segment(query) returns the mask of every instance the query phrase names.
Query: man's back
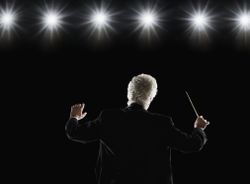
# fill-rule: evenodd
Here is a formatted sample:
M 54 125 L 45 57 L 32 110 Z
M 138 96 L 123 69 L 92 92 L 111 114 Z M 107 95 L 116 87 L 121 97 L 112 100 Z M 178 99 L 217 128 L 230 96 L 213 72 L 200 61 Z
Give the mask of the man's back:
M 113 153 L 113 161 L 111 158 L 109 165 L 114 167 L 109 169 L 112 173 L 116 173 L 120 180 L 126 183 L 165 183 L 163 184 L 169 183 L 171 173 L 170 164 L 170 149 L 168 146 L 166 138 L 167 131 L 171 126 L 171 119 L 166 117 L 149 113 L 141 108 L 141 106 L 133 105 L 132 106 L 123 110 L 116 110 L 104 111 L 102 117 L 102 122 L 103 126 L 100 131 L 100 138 Z M 115 172 L 112 171 L 113 168 Z
M 104 110 L 95 121 L 87 122 L 82 125 L 73 126 L 76 124 L 70 120 L 66 127 L 67 133 L 71 139 L 87 141 L 96 140 L 100 140 L 100 147 L 97 165 L 97 175 L 99 183 L 122 183 L 159 184 L 168 184 L 172 183 L 171 163 L 171 148 L 175 148 L 182 151 L 199 151 L 205 143 L 205 135 L 203 131 L 199 129 L 195 129 L 192 135 L 188 135 L 175 128 L 170 117 L 151 113 L 143 109 L 140 105 L 132 104 L 132 105 L 122 110 Z

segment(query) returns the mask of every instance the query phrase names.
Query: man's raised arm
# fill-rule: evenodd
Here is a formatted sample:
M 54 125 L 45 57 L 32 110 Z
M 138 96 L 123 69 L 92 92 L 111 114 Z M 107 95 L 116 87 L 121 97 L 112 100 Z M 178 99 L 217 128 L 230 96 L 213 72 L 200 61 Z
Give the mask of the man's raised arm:
M 198 116 L 194 124 L 194 129 L 192 133 L 193 134 L 188 134 L 184 132 L 183 132 L 174 126 L 173 122 L 172 121 L 172 126 L 169 133 L 169 138 L 170 142 L 169 142 L 171 147 L 183 152 L 192 152 L 201 150 L 202 148 L 205 144 L 207 140 L 204 130 L 207 126 L 210 123 L 201 116 Z
M 99 130 L 100 117 L 93 121 L 91 121 L 83 123 L 80 124 L 79 121 L 83 119 L 88 114 L 85 112 L 83 112 L 84 108 L 84 104 L 76 104 L 71 107 L 70 117 L 66 124 L 65 129 L 67 137 L 71 140 L 83 143 L 93 142 L 92 141 L 98 140 L 99 136 Z

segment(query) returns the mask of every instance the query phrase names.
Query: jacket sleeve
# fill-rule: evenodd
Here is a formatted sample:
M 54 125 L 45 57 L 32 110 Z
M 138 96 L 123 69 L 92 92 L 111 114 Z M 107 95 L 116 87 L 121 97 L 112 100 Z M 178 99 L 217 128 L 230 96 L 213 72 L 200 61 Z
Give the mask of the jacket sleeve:
M 101 121 L 101 113 L 98 118 L 95 119 L 95 120 L 82 123 L 78 123 L 80 122 L 76 119 L 74 118 L 69 119 L 66 124 L 65 129 L 66 134 L 69 139 L 77 142 L 86 143 L 92 142 L 98 140 L 100 136 L 99 137 L 99 132 Z
M 169 146 L 173 148 L 182 152 L 191 152 L 200 151 L 203 147 L 205 144 L 207 140 L 205 132 L 202 129 L 196 128 L 195 127 L 191 134 L 188 134 L 182 131 L 175 127 L 173 122 L 171 118 L 170 121 L 171 123 L 170 130 L 168 133 L 169 137 L 168 138 L 169 142 Z

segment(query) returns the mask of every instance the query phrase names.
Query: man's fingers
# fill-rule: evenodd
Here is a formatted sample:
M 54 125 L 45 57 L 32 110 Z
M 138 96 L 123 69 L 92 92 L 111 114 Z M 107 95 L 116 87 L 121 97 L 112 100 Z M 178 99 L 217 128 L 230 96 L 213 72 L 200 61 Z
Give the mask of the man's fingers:
M 85 105 L 84 103 L 80 104 L 75 104 L 71 106 L 71 108 L 80 107 L 83 109 Z
M 87 112 L 83 113 L 82 117 L 84 118 L 87 114 Z
M 204 119 L 203 120 L 207 125 L 211 123 L 207 120 L 205 119 Z
M 203 120 L 205 123 L 209 124 L 209 121 L 203 118 L 205 117 L 201 116 L 199 118 Z
M 87 114 L 87 112 L 83 113 L 79 118 L 79 120 L 83 119 Z
M 83 102 L 81 105 L 81 109 L 83 110 L 85 106 L 85 104 Z

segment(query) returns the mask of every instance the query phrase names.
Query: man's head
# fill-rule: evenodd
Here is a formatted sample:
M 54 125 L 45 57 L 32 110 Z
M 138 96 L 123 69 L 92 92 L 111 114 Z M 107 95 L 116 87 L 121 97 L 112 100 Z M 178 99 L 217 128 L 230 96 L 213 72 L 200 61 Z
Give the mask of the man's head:
M 127 95 L 128 101 L 128 105 L 131 105 L 132 103 L 136 103 L 141 105 L 147 110 L 154 97 L 156 96 L 157 92 L 157 84 L 156 79 L 149 75 L 145 74 L 141 74 L 134 77 L 133 77 L 128 86 L 128 91 Z

